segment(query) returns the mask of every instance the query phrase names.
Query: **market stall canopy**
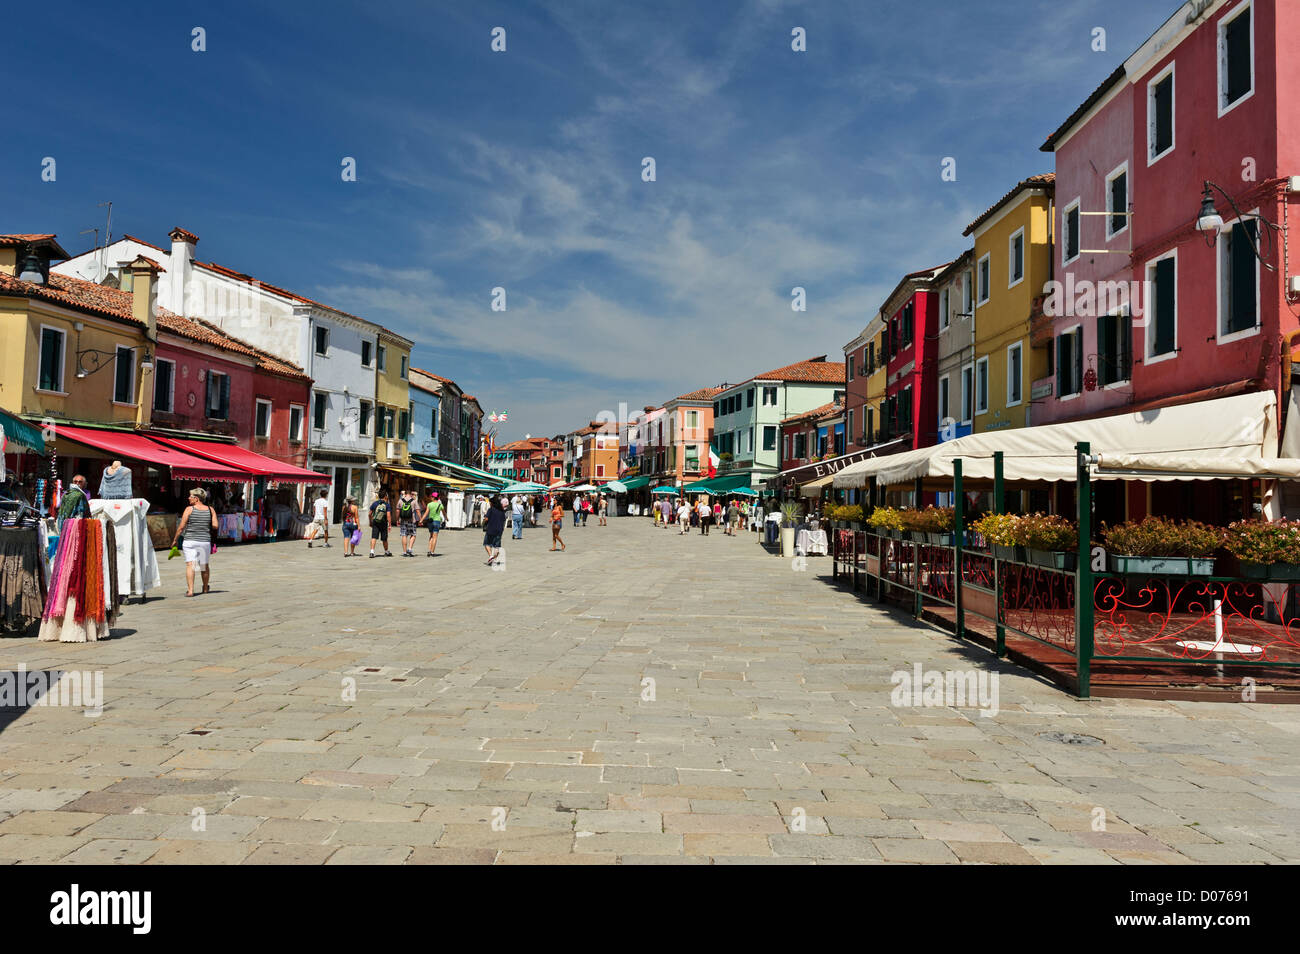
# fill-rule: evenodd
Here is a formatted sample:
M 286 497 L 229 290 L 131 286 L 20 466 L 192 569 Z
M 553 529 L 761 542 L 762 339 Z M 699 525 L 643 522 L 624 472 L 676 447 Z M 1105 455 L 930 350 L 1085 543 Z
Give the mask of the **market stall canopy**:
M 441 483 L 453 487 L 462 488 L 471 486 L 469 482 L 457 480 L 421 470 L 411 468 L 380 464 L 378 469 L 418 478 L 425 481 Z
M 654 489 L 651 492 L 652 495 L 677 495 L 679 491 L 676 487 L 664 485 Z
M 647 476 L 635 476 L 617 481 L 628 491 L 637 490 L 649 486 L 651 479 Z
M 150 435 L 151 439 L 191 454 L 229 466 L 241 468 L 261 477 L 281 482 L 309 484 L 330 484 L 330 477 L 255 453 L 237 445 L 215 442 Z
M 40 428 L 0 409 L 0 427 L 3 431 L 4 441 L 8 445 L 17 445 L 23 448 L 40 453 L 45 453 L 45 442 Z M 5 447 L 12 453 L 17 447 Z
M 605 490 L 612 493 L 618 494 L 627 493 L 629 488 L 622 482 L 617 480 L 612 480 L 605 485 Z
M 576 492 L 588 492 L 597 490 L 598 488 L 594 485 L 587 483 L 568 488 L 566 489 Z
M 246 481 L 260 476 L 244 468 L 220 463 L 179 450 L 133 432 L 104 430 L 68 425 L 55 425 L 55 438 L 62 440 L 68 440 L 104 451 L 115 457 L 134 459 L 163 468 L 168 468 L 172 476 L 177 478 L 212 481 Z
M 961 458 L 965 479 L 993 480 L 995 451 L 1004 452 L 1003 477 L 1007 482 L 1072 481 L 1076 476 L 1076 443 L 1087 442 L 1104 466 L 1094 470 L 1096 478 L 1153 481 L 1212 479 L 1216 477 L 1292 477 L 1295 461 L 1277 458 L 1276 400 L 1272 392 L 1253 392 L 1224 398 L 1070 422 L 974 434 L 930 447 L 861 462 L 842 471 L 833 479 L 836 488 L 861 488 L 873 477 L 881 486 L 908 485 L 917 480 L 951 481 L 954 461 Z
M 547 492 L 549 488 L 533 482 L 517 482 L 502 488 L 501 492 L 507 494 L 534 494 Z
M 432 467 L 436 469 L 445 469 L 468 478 L 474 482 L 490 484 L 494 489 L 503 486 L 509 481 L 491 473 L 468 465 L 459 464 L 432 456 L 412 453 L 410 457 L 412 462 L 419 466 Z
M 749 487 L 751 482 L 748 474 L 733 474 L 725 476 L 717 476 L 687 484 L 681 490 L 686 493 L 704 493 L 712 495 L 718 495 L 725 494 L 743 487 Z
M 749 487 L 741 487 L 729 492 L 737 496 L 754 497 L 758 497 L 760 493 Z

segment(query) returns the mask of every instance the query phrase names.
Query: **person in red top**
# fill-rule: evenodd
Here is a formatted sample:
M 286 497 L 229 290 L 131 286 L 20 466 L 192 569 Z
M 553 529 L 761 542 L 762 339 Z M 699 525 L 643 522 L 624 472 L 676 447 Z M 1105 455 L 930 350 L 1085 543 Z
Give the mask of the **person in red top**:
M 559 548 L 562 552 L 566 547 L 560 536 L 565 512 L 564 508 L 557 498 L 551 511 L 551 520 L 553 540 L 551 551 L 555 551 L 557 542 L 559 544 Z

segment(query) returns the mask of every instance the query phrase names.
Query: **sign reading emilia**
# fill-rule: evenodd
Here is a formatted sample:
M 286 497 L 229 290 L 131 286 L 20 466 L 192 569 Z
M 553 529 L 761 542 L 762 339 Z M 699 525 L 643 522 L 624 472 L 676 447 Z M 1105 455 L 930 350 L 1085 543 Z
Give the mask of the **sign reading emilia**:
M 880 445 L 874 448 L 858 451 L 827 460 L 820 461 L 782 472 L 781 479 L 800 485 L 833 475 L 852 464 L 879 456 L 882 449 L 899 442 L 893 441 L 888 444 Z

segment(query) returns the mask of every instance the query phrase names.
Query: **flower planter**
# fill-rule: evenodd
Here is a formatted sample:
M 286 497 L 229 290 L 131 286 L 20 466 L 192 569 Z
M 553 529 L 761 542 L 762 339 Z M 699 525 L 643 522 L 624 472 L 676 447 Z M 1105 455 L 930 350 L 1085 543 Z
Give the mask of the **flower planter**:
M 1114 572 L 1125 574 L 1134 574 L 1208 576 L 1213 575 L 1215 562 L 1213 558 L 1165 557 L 1150 557 L 1110 554 L 1108 558 L 1109 569 Z
M 1294 582 L 1300 582 L 1300 565 L 1292 564 L 1261 564 L 1242 561 L 1239 564 L 1240 574 L 1245 578 L 1259 580 Z
M 1024 548 L 1013 545 L 991 544 L 992 554 L 996 560 L 1018 562 L 1026 562 Z
M 795 556 L 795 546 L 796 530 L 792 527 L 782 527 L 779 536 L 782 553 L 783 558 L 789 559 Z
M 1073 551 L 1050 551 L 1025 548 L 1027 563 L 1051 569 L 1066 571 L 1074 571 L 1077 566 L 1077 553 Z

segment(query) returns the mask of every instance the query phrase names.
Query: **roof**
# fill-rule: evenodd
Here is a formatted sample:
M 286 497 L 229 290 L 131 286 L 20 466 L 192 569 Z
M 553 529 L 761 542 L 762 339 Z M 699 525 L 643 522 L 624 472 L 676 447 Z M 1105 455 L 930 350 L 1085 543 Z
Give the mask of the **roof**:
M 982 224 L 994 215 L 998 210 L 1023 191 L 1034 189 L 1054 189 L 1055 172 L 1031 176 L 1021 181 L 968 226 L 963 232 L 963 236 L 968 236 Z
M 70 257 L 66 251 L 57 243 L 55 234 L 28 234 L 17 233 L 0 235 L 0 248 L 15 247 L 20 247 L 28 245 L 45 246 L 49 247 L 53 253 L 52 257 L 59 259 L 66 259 Z
M 755 375 L 741 384 L 746 384 L 752 381 L 769 381 L 773 380 L 800 383 L 841 383 L 845 379 L 846 369 L 845 362 L 830 362 L 826 360 L 827 355 L 822 355 L 781 367 L 762 374 Z M 724 390 L 732 390 L 734 386 Z
M 904 287 L 913 282 L 932 281 L 953 263 L 948 262 L 942 264 L 906 274 L 898 283 L 885 299 L 885 304 L 881 309 L 881 316 L 887 322 L 892 315 L 886 315 L 887 307 Z
M 845 410 L 844 403 L 832 401 L 807 411 L 782 419 L 781 424 L 794 423 L 805 420 L 816 420 L 827 419 L 843 415 Z
M 0 272 L 0 294 L 36 298 L 128 323 L 142 329 L 143 324 L 134 317 L 132 293 L 53 272 L 47 285 L 37 285 Z M 300 367 L 228 334 L 216 326 L 202 320 L 181 317 L 163 308 L 158 308 L 156 314 L 158 329 L 216 348 L 253 357 L 259 369 L 284 376 L 311 380 Z
M 670 401 L 664 403 L 669 403 L 683 401 L 699 401 L 706 402 L 711 401 L 714 396 L 727 389 L 722 387 L 706 387 L 680 395 Z M 658 409 L 656 408 L 647 408 L 646 413 Z
M 1086 113 L 1103 98 L 1111 89 L 1125 78 L 1126 74 L 1125 64 L 1121 63 L 1066 120 L 1060 127 L 1050 135 L 1041 147 L 1039 151 L 1054 152 L 1057 144 Z

